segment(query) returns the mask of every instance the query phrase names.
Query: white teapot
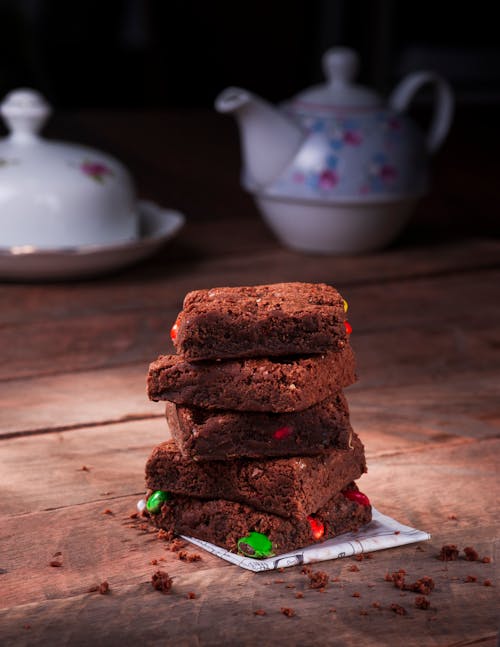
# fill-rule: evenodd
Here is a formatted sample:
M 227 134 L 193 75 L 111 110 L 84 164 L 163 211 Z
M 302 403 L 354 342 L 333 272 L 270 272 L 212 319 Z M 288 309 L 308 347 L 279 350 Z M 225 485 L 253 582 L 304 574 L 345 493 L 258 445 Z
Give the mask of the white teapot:
M 328 83 L 307 89 L 278 109 L 247 91 L 239 88 L 228 88 L 219 95 L 215 104 L 217 111 L 235 113 L 240 128 L 243 160 L 242 184 L 253 195 L 266 221 L 285 245 L 301 251 L 325 253 L 360 253 L 381 248 L 393 240 L 408 221 L 418 200 L 429 189 L 428 157 L 438 149 L 447 135 L 453 116 L 453 96 L 447 81 L 431 71 L 416 72 L 404 78 L 392 93 L 386 107 L 376 92 L 353 83 L 359 66 L 356 52 L 346 48 L 335 48 L 325 52 L 323 63 Z M 404 113 L 416 92 L 425 84 L 433 84 L 437 91 L 432 123 L 426 136 Z

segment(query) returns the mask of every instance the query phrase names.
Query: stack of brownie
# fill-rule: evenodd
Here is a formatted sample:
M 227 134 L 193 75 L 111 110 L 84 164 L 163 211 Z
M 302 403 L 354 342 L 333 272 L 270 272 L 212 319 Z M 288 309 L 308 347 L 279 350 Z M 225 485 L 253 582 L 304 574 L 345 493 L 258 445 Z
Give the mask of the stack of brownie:
M 348 305 L 334 288 L 323 284 L 286 283 L 260 286 L 202 290 L 189 293 L 171 333 L 178 354 L 162 356 L 149 366 L 148 391 L 150 399 L 167 401 L 166 416 L 173 439 L 156 446 L 146 466 L 147 510 L 156 525 L 171 533 L 191 536 L 252 557 L 264 557 L 297 549 L 358 528 L 372 519 L 370 503 L 353 482 L 366 471 L 364 447 L 350 426 L 348 407 L 341 389 L 355 382 L 355 361 L 349 342 L 350 327 L 344 316 Z

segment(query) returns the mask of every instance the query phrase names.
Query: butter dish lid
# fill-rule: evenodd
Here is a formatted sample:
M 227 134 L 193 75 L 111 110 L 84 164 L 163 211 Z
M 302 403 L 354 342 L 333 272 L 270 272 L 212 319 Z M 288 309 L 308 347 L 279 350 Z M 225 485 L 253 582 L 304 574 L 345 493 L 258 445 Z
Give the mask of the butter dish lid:
M 67 248 L 118 243 L 133 240 L 138 236 L 138 209 L 135 189 L 129 172 L 118 160 L 103 152 L 77 144 L 48 140 L 39 134 L 52 109 L 40 92 L 23 88 L 10 92 L 0 105 L 0 113 L 9 131 L 7 136 L 0 139 L 0 248 L 31 246 L 41 249 Z

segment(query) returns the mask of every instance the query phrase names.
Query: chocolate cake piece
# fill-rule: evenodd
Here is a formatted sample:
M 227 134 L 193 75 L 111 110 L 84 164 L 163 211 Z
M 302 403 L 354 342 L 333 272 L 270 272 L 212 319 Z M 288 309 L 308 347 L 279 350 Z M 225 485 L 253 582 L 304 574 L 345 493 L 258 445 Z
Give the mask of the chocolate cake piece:
M 179 355 L 161 356 L 150 365 L 148 380 L 148 395 L 153 401 L 163 400 L 210 409 L 279 412 L 300 411 L 320 402 L 335 392 L 354 383 L 356 379 L 354 355 L 349 344 L 341 350 L 315 356 L 301 356 L 277 358 L 244 359 L 213 362 L 189 362 Z
M 252 556 L 251 541 L 247 543 L 244 538 L 248 538 L 251 533 L 260 533 L 268 538 L 271 543 L 269 553 L 278 554 L 305 547 L 349 531 L 355 531 L 371 520 L 371 506 L 366 498 L 367 505 L 350 499 L 342 493 L 337 493 L 311 516 L 299 518 L 285 518 L 268 513 L 261 512 L 250 506 L 221 499 L 205 501 L 199 499 L 174 495 L 162 505 L 158 513 L 150 515 L 153 522 L 159 528 L 175 534 L 194 537 L 209 542 L 233 552 L 238 552 L 238 543 L 240 539 L 240 552 L 244 551 L 248 556 Z M 351 483 L 346 490 L 352 494 L 358 493 L 357 485 Z M 262 554 L 254 556 L 266 557 L 271 555 Z
M 317 455 L 331 448 L 345 449 L 349 447 L 352 432 L 347 403 L 342 393 L 338 392 L 332 396 L 313 406 L 298 412 L 284 413 L 252 412 L 211 410 L 166 402 L 166 417 L 171 434 L 182 454 L 195 460 L 225 460 L 243 457 L 251 458 Z
M 294 354 L 320 354 L 329 350 L 342 348 L 346 340 L 344 301 L 335 288 L 327 285 L 295 282 L 243 287 L 225 287 L 194 291 L 187 294 L 184 300 L 183 308 L 172 330 L 172 338 L 177 351 L 190 361 L 263 356 L 280 356 Z
M 206 499 L 225 499 L 250 505 L 259 510 L 287 517 L 302 517 L 312 513 L 326 503 L 333 495 L 366 472 L 366 465 L 363 444 L 353 432 L 351 449 L 332 449 L 318 456 L 268 459 L 263 460 L 241 459 L 229 461 L 212 461 L 201 463 L 183 457 L 172 439 L 155 447 L 146 465 L 146 487 L 154 491 L 161 490 L 174 494 Z

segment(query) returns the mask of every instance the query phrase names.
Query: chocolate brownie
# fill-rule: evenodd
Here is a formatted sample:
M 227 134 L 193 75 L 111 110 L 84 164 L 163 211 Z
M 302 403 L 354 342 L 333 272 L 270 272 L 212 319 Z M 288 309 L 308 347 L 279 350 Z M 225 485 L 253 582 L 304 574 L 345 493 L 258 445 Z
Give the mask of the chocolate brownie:
M 335 392 L 355 382 L 355 361 L 351 347 L 347 344 L 342 350 L 314 356 L 230 360 L 226 361 L 189 363 L 180 355 L 161 356 L 150 365 L 148 380 L 148 394 L 151 400 L 166 400 L 203 408 L 251 411 L 286 412 L 303 410 L 323 400 Z
M 155 447 L 146 465 L 146 486 L 153 491 L 161 490 L 174 494 L 206 499 L 224 499 L 250 505 L 259 510 L 287 517 L 298 516 L 307 516 L 322 506 L 336 493 L 367 471 L 363 445 L 354 433 L 352 439 L 352 449 L 330 450 L 319 456 L 269 459 L 262 460 L 242 459 L 230 461 L 212 461 L 201 463 L 183 457 L 172 439 Z
M 332 396 L 317 404 L 302 411 L 289 413 L 245 412 L 202 409 L 166 402 L 166 417 L 172 435 L 182 454 L 195 460 L 225 460 L 242 457 L 250 458 L 317 455 L 330 448 L 348 449 L 352 431 L 349 421 L 349 415 L 347 403 L 342 393 L 338 392 Z
M 210 542 L 233 552 L 238 552 L 238 541 L 248 536 L 251 532 L 264 534 L 272 543 L 271 553 L 278 554 L 308 546 L 316 542 L 323 541 L 345 532 L 356 530 L 371 520 L 371 506 L 358 503 L 348 498 L 341 493 L 337 493 L 322 507 L 309 517 L 295 518 L 285 518 L 275 515 L 261 512 L 250 506 L 224 500 L 214 500 L 204 501 L 199 499 L 175 495 L 165 502 L 158 513 L 151 516 L 154 524 L 160 528 L 173 533 L 193 537 Z M 357 491 L 356 484 L 351 484 L 348 489 Z M 251 551 L 243 547 L 247 555 L 251 556 Z
M 177 351 L 190 361 L 230 358 L 324 353 L 329 350 L 342 348 L 346 339 L 344 301 L 336 289 L 325 284 L 295 283 L 278 283 L 278 284 L 243 287 L 226 287 L 194 291 L 187 294 L 184 300 L 183 308 L 172 331 L 172 338 Z

